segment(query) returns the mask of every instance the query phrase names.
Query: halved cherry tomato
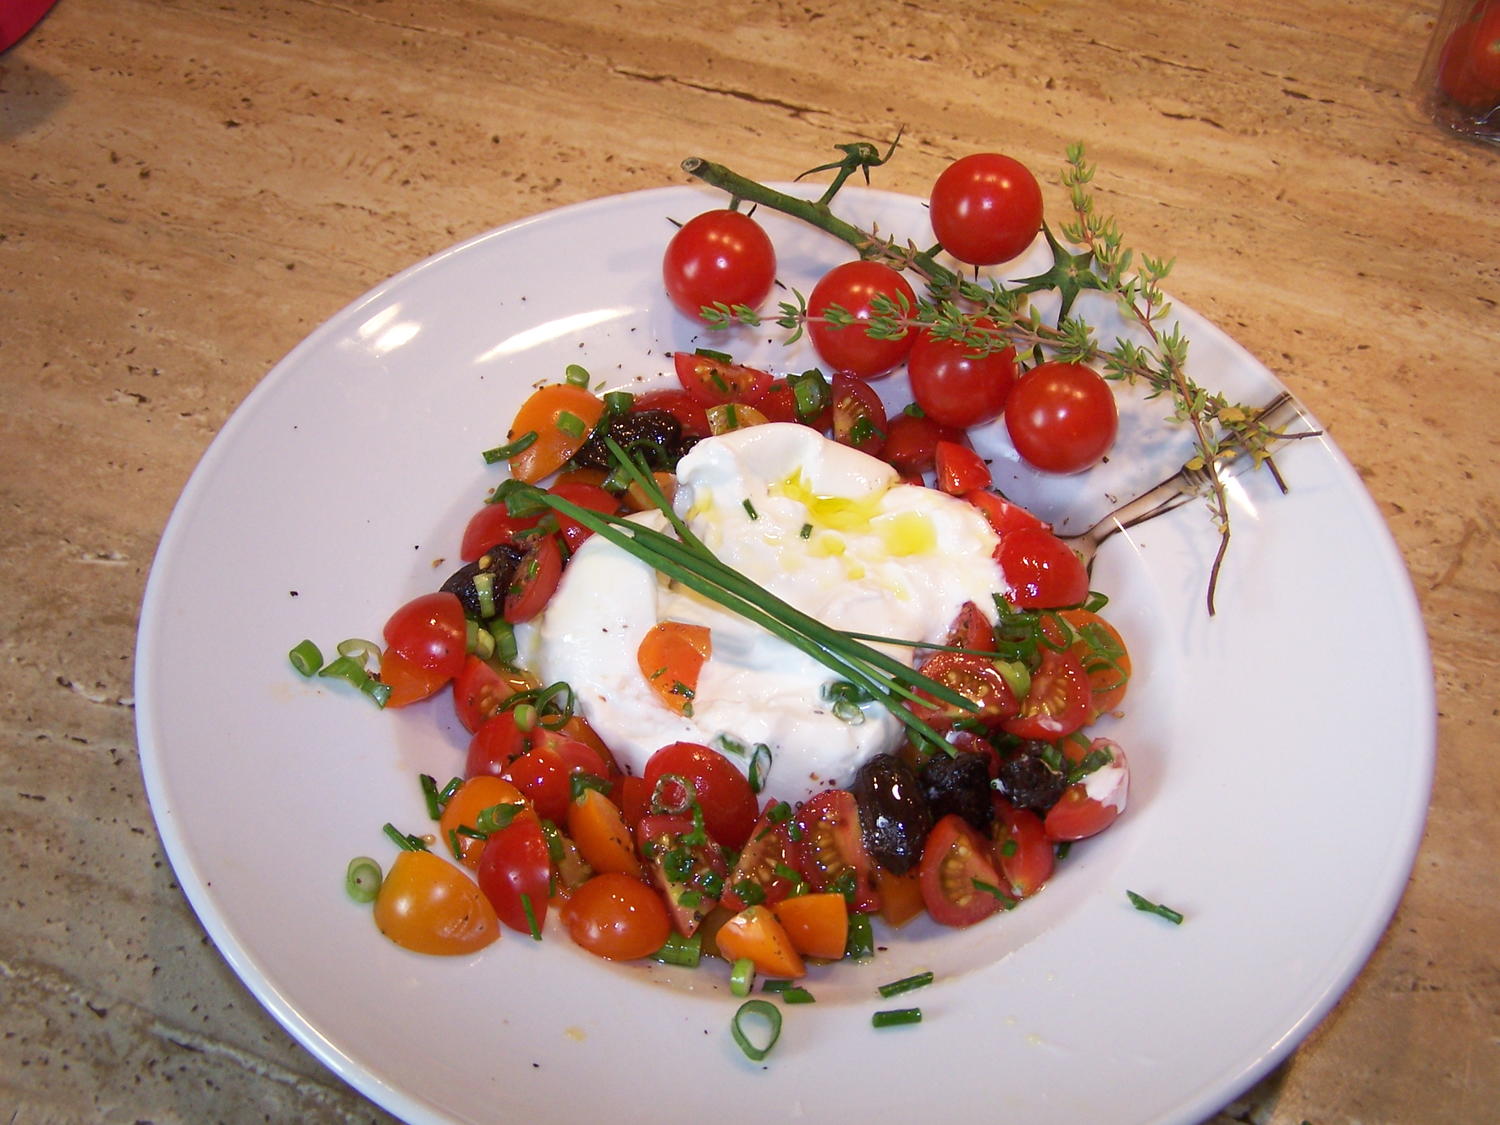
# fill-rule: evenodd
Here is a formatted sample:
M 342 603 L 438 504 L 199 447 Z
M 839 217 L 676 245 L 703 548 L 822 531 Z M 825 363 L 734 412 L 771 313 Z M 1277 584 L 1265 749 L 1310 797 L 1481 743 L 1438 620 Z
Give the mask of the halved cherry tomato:
M 677 715 L 690 714 L 702 666 L 712 656 L 712 638 L 709 628 L 701 625 L 663 620 L 648 630 L 637 649 L 637 664 L 641 674 L 663 704 Z
M 459 832 L 460 827 L 477 830 L 477 820 L 480 813 L 487 809 L 500 805 L 524 803 L 524 798 L 518 789 L 509 782 L 497 776 L 484 774 L 470 777 L 463 783 L 443 807 L 439 822 L 439 828 L 443 842 L 451 849 L 456 846 L 461 861 L 467 867 L 477 867 L 485 841 L 475 836 Z
M 709 436 L 710 430 L 704 405 L 693 398 L 684 389 L 664 388 L 637 395 L 631 407 L 632 413 L 650 410 L 664 410 L 672 414 L 680 424 L 684 435 L 699 438 Z
M 693 822 L 688 818 L 652 814 L 642 818 L 636 832 L 638 849 L 651 874 L 652 881 L 664 896 L 674 928 L 686 937 L 691 937 L 715 906 L 727 872 L 722 850 L 714 840 L 693 841 Z
M 874 338 L 868 332 L 869 321 L 876 315 L 872 308 L 879 298 L 889 298 L 900 308 L 915 310 L 916 298 L 911 286 L 898 271 L 880 262 L 856 260 L 833 267 L 814 287 L 808 299 L 808 334 L 817 353 L 830 368 L 864 378 L 871 378 L 885 373 L 902 361 L 911 350 L 915 333 L 908 331 L 889 339 Z M 825 314 L 831 306 L 837 306 L 854 319 L 854 323 L 836 328 L 825 320 Z
M 471 953 L 494 942 L 501 935 L 495 911 L 472 880 L 459 869 L 429 851 L 401 851 L 381 884 L 374 905 L 374 921 L 381 932 L 400 946 L 423 954 L 456 955 Z
M 1061 652 L 1044 648 L 1040 667 L 1032 673 L 1030 687 L 1018 713 L 1001 724 L 1007 732 L 1021 738 L 1057 742 L 1082 727 L 1089 717 L 1092 694 L 1087 675 L 1078 659 L 1069 652 Z
M 931 701 L 930 705 L 915 705 L 913 713 L 929 724 L 943 731 L 960 720 L 974 720 L 986 726 L 995 726 L 1017 714 L 1020 707 L 1010 686 L 993 661 L 982 656 L 941 650 L 929 657 L 920 669 L 922 674 L 942 684 L 975 703 L 977 709 L 969 710 L 935 699 L 919 688 L 916 693 Z
M 705 407 L 728 403 L 754 404 L 770 387 L 772 379 L 768 373 L 729 361 L 716 354 L 678 351 L 673 356 L 676 375 L 683 388 L 692 399 Z
M 846 901 L 841 894 L 824 893 L 794 896 L 771 905 L 770 909 L 781 924 L 796 951 L 804 956 L 833 960 L 843 957 L 848 941 L 849 914 Z
M 960 609 L 950 627 L 944 642 L 945 646 L 988 652 L 994 651 L 994 628 L 975 602 L 967 601 Z
M 726 883 L 721 902 L 729 911 L 736 912 L 752 905 L 763 904 L 772 905 L 787 897 L 800 879 L 794 866 L 796 862 L 786 830 L 786 817 L 772 818 L 773 809 L 790 814 L 790 807 L 769 800 L 744 846 Z
M 1099 833 L 1115 821 L 1126 806 L 1129 786 L 1129 768 L 1123 751 L 1109 739 L 1094 739 L 1089 751 L 1100 750 L 1110 754 L 1111 761 L 1067 789 L 1045 816 L 1042 827 L 1050 840 L 1067 841 L 1082 839 Z
M 642 776 L 653 789 L 664 776 L 673 775 L 684 778 L 693 786 L 708 834 L 721 846 L 737 849 L 743 848 L 758 820 L 758 801 L 746 777 L 735 764 L 716 750 L 692 742 L 675 742 L 656 751 L 647 762 Z
M 503 544 L 510 545 L 515 543 L 520 532 L 533 528 L 539 521 L 541 517 L 519 517 L 511 515 L 503 503 L 487 504 L 471 517 L 464 531 L 459 552 L 461 560 L 466 563 L 477 561 L 493 547 Z
M 594 955 L 613 960 L 633 960 L 648 956 L 660 949 L 671 934 L 671 923 L 665 904 L 656 892 L 636 878 L 617 872 L 605 872 L 594 876 L 576 887 L 561 912 L 562 920 L 574 942 Z
M 1055 857 L 1052 843 L 1044 831 L 1042 819 L 1029 809 L 1018 809 L 997 794 L 994 799 L 995 817 L 992 826 L 994 857 L 1004 880 L 1003 888 L 1016 898 L 1030 897 L 1040 889 L 1054 871 Z
M 1024 528 L 1051 532 L 1051 527 L 1038 517 L 995 493 L 983 489 L 964 493 L 962 498 L 980 509 L 997 536 L 1003 537 L 1010 532 Z
M 987 489 L 992 483 L 991 471 L 979 454 L 967 446 L 948 441 L 938 441 L 935 451 L 935 465 L 938 488 L 951 495 L 960 495 L 977 490 Z
M 1008 587 L 1007 597 L 1015 605 L 1022 609 L 1058 608 L 1081 604 L 1088 596 L 1088 571 L 1078 557 L 1060 538 L 1046 531 L 1022 528 L 1003 535 L 994 555 Z
M 381 655 L 379 674 L 379 681 L 392 689 L 384 705 L 389 708 L 399 708 L 432 696 L 448 683 L 449 677 L 437 672 L 424 669 L 404 658 L 392 648 L 387 648 Z
M 822 403 L 809 413 L 804 413 L 790 379 L 779 378 L 773 380 L 766 392 L 754 405 L 771 421 L 794 422 L 825 432 L 832 428 L 833 422 L 830 397 L 826 391 L 817 401 Z
M 835 374 L 832 381 L 832 433 L 835 440 L 873 456 L 880 456 L 886 440 L 887 417 L 883 404 L 875 390 L 861 379 L 840 372 Z M 851 327 L 850 332 L 860 331 Z
M 509 824 L 490 835 L 481 853 L 477 873 L 479 886 L 503 924 L 524 933 L 540 932 L 545 922 L 551 890 L 551 863 L 547 843 L 536 815 L 528 811 L 515 816 Z
M 1116 710 L 1125 697 L 1132 671 L 1130 655 L 1118 630 L 1101 616 L 1086 609 L 1063 609 L 1059 615 L 1068 625 L 1072 632 L 1073 640 L 1069 651 L 1078 659 L 1088 677 L 1092 697 L 1088 722 L 1092 722 L 1102 714 Z M 1048 625 L 1044 619 L 1044 631 Z
M 534 483 L 556 471 L 576 453 L 603 415 L 604 405 L 601 399 L 585 388 L 566 383 L 543 386 L 530 396 L 518 410 L 507 440 L 515 440 L 528 433 L 536 433 L 537 439 L 509 460 L 510 473 L 515 479 L 528 483 Z
M 614 515 L 619 509 L 619 499 L 601 487 L 579 482 L 557 482 L 548 491 L 583 508 L 604 515 Z M 570 551 L 575 551 L 593 532 L 570 517 L 557 513 L 559 532 Z
M 618 872 L 638 879 L 643 877 L 643 871 L 636 855 L 632 836 L 620 809 L 604 793 L 586 787 L 569 805 L 567 815 L 568 832 L 591 867 L 598 872 Z
M 566 819 L 571 798 L 572 775 L 581 771 L 607 781 L 604 765 L 590 747 L 571 739 L 561 738 L 544 745 L 533 744 L 530 749 L 510 762 L 501 775 L 518 787 L 533 805 L 539 816 L 560 823 Z
M 805 964 L 785 929 L 770 909 L 762 906 L 752 906 L 731 917 L 716 931 L 715 940 L 721 956 L 731 962 L 744 958 L 751 960 L 759 972 L 773 977 L 795 979 L 806 975 Z
M 458 675 L 464 664 L 467 647 L 467 631 L 462 604 L 455 594 L 444 592 L 435 592 L 418 596 L 394 612 L 384 626 L 383 635 L 387 647 L 418 668 L 441 675 L 446 679 Z
M 711 430 L 714 436 L 767 423 L 771 420 L 756 406 L 744 403 L 732 402 L 710 406 L 707 411 Z
M 556 537 L 549 535 L 536 539 L 517 566 L 505 595 L 503 614 L 505 621 L 515 624 L 530 621 L 540 613 L 555 592 L 560 580 L 562 571 L 562 558 Z
M 995 913 L 1003 905 L 996 892 L 1002 893 L 1001 878 L 992 861 L 990 845 L 960 816 L 950 813 L 940 819 L 929 834 L 918 870 L 924 904 L 934 920 L 944 925 L 960 927 L 971 925 Z
M 924 414 L 913 414 L 902 411 L 889 418 L 886 428 L 887 438 L 881 457 L 905 476 L 921 475 L 933 470 L 936 463 L 936 450 L 939 440 L 960 443 L 964 440 L 963 430 L 945 425 Z
M 925 910 L 921 887 L 920 875 L 918 869 L 899 875 L 882 868 L 878 869 L 877 886 L 881 901 L 880 913 L 886 924 L 899 928 Z
M 518 692 L 538 687 L 534 678 L 527 673 L 516 670 L 496 667 L 472 654 L 466 658 L 462 669 L 453 682 L 454 711 L 465 729 L 471 733 L 477 732 L 486 721 L 500 712 L 506 700 Z
M 529 733 L 521 730 L 516 724 L 513 710 L 505 710 L 497 713 L 481 725 L 471 739 L 467 751 L 464 777 L 491 776 L 499 777 L 507 771 L 511 762 L 530 749 Z
M 800 807 L 794 819 L 797 829 L 794 845 L 799 869 L 813 891 L 845 893 L 852 909 L 863 914 L 879 909 L 879 896 L 875 884 L 875 865 L 864 843 L 856 799 L 847 790 L 825 790 Z

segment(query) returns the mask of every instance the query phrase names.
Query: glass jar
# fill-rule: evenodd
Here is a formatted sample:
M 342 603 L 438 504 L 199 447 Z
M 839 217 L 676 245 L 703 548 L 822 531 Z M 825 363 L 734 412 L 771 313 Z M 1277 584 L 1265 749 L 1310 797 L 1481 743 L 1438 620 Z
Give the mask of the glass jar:
M 1424 111 L 1439 124 L 1458 134 L 1500 145 L 1500 0 L 1443 0 L 1421 69 L 1417 95 Z

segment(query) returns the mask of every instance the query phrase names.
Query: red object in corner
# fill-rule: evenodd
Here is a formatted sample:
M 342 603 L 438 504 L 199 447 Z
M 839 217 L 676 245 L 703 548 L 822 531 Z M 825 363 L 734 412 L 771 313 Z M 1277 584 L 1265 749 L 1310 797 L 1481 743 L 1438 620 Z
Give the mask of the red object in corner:
M 0 0 L 0 51 L 4 51 L 23 38 L 54 4 L 57 0 Z

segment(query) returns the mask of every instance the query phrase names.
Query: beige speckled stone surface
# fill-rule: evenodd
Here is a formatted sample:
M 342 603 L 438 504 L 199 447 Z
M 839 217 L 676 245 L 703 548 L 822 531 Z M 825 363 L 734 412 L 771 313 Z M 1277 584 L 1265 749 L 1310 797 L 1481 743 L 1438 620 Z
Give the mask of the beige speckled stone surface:
M 1179 260 L 1172 289 L 1254 351 L 1325 421 L 1374 494 L 1408 563 L 1431 637 L 1440 711 L 1438 771 L 1429 824 L 1405 900 L 1370 963 L 1326 1021 L 1283 1067 L 1214 1120 L 1265 1123 L 1485 1122 L 1500 1119 L 1500 766 L 1496 648 L 1500 648 L 1500 467 L 1500 152 L 1443 136 L 1415 115 L 1410 91 L 1433 12 L 1398 0 L 1122 0 L 963 4 L 932 0 L 753 0 L 729 12 L 671 0 L 543 6 L 502 0 L 66 0 L 0 63 L 0 811 L 6 862 L 0 866 L 0 1116 L 13 1123 L 386 1120 L 289 1039 L 236 980 L 203 935 L 162 857 L 136 763 L 131 690 L 135 618 L 152 553 L 174 500 L 208 441 L 257 380 L 314 326 L 379 280 L 462 237 L 561 203 L 683 180 L 676 163 L 690 153 L 726 157 L 767 179 L 787 179 L 843 141 L 906 129 L 905 149 L 882 186 L 920 194 L 949 157 L 998 146 L 1038 167 L 1054 167 L 1065 144 L 1082 136 L 1107 174 L 1100 189 L 1136 242 Z

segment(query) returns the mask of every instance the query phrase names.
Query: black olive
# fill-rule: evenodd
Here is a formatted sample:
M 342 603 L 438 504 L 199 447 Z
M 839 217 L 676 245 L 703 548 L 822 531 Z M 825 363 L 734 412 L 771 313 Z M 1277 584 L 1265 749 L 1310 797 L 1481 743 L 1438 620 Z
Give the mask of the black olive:
M 924 763 L 920 775 L 934 822 L 949 814 L 957 814 L 983 835 L 987 833 L 994 818 L 994 811 L 987 756 L 978 753 L 960 752 L 954 755 L 935 751 Z
M 644 457 L 649 467 L 654 470 L 671 470 L 697 439 L 683 434 L 681 423 L 667 410 L 648 409 L 609 416 L 594 429 L 572 459 L 575 466 L 611 470 L 616 464 L 604 439 L 606 434 L 628 451 Z
M 1032 810 L 1041 816 L 1055 804 L 1067 786 L 1066 777 L 1038 756 L 1047 744 L 1036 742 L 1021 743 L 1018 751 L 1001 762 L 997 779 L 997 788 L 1014 806 Z
M 441 591 L 456 594 L 463 606 L 465 615 L 481 622 L 499 615 L 508 588 L 512 581 L 515 569 L 525 553 L 518 548 L 503 544 L 492 547 L 479 559 L 462 567 L 448 578 L 441 587 Z M 481 574 L 490 576 L 491 612 L 487 615 L 483 613 L 483 608 L 475 580 Z
M 890 754 L 882 754 L 865 763 L 856 774 L 851 790 L 857 801 L 863 840 L 872 857 L 893 873 L 902 874 L 914 867 L 920 859 L 926 837 L 933 824 L 933 818 L 918 778 L 900 758 Z

